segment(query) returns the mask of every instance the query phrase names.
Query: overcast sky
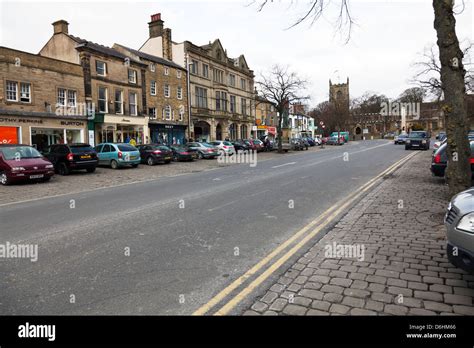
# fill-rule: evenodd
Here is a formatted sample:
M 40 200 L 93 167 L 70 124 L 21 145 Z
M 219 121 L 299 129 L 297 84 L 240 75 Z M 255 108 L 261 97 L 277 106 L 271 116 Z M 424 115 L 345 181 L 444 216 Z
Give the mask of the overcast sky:
M 65 18 L 69 23 L 69 33 L 108 46 L 115 42 L 138 49 L 148 37 L 148 24 L 151 14 L 161 12 L 166 27 L 171 27 L 174 41 L 180 42 L 186 39 L 201 46 L 218 37 L 231 58 L 244 54 L 250 67 L 257 74 L 267 70 L 275 63 L 286 65 L 310 82 L 307 93 L 312 97 L 310 104 L 314 105 L 327 99 L 329 79 L 344 82 L 349 76 L 351 97 L 358 97 L 366 91 L 373 91 L 394 98 L 407 88 L 414 71 L 412 66 L 426 46 L 436 42 L 436 34 L 433 25 L 434 17 L 431 0 L 383 1 L 366 1 L 349 0 L 351 12 L 357 23 L 352 32 L 351 40 L 347 45 L 342 37 L 335 32 L 332 24 L 336 15 L 336 6 L 329 6 L 325 16 L 311 27 L 309 22 L 286 30 L 307 8 L 308 0 L 281 1 L 276 0 L 266 6 L 262 12 L 257 12 L 257 5 L 250 0 L 229 1 L 145 1 L 141 2 L 107 1 L 74 2 L 10 1 L 0 0 L 0 45 L 34 53 L 38 53 L 52 34 L 52 21 Z M 474 10 L 471 0 L 465 0 L 466 8 L 457 18 L 457 32 L 459 39 L 473 39 Z

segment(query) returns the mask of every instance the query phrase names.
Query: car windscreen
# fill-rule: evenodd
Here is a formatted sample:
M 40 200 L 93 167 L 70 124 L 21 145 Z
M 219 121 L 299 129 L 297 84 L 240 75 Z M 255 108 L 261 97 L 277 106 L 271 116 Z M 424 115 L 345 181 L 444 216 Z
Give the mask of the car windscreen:
M 35 148 L 27 146 L 14 146 L 10 147 L 4 147 L 0 148 L 0 151 L 5 159 L 8 160 L 14 160 L 19 159 L 17 160 L 28 158 L 41 158 L 42 156 Z
M 224 141 L 223 144 L 227 146 L 232 146 L 232 143 L 228 142 L 229 141 Z
M 95 152 L 95 150 L 90 146 L 71 146 L 71 151 L 73 154 L 86 153 Z
M 214 148 L 214 145 L 207 143 L 202 143 L 203 146 L 211 148 Z
M 424 132 L 411 132 L 408 137 L 411 138 L 426 138 L 426 133 Z
M 117 146 L 120 151 L 129 152 L 133 151 L 137 151 L 137 149 L 133 146 L 125 144 L 121 144 Z

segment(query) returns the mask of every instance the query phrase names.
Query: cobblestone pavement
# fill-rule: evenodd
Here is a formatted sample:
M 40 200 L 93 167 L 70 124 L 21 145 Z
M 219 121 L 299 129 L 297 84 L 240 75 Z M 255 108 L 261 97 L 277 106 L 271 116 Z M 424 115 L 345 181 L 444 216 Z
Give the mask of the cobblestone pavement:
M 246 311 L 244 315 L 462 315 L 474 315 L 474 276 L 452 266 L 447 259 L 445 248 L 445 232 L 443 217 L 449 199 L 446 188 L 441 180 L 432 177 L 429 170 L 430 152 L 423 152 L 418 154 L 365 197 L 342 218 L 333 229 L 318 242 L 302 257 Z M 345 245 L 365 245 L 364 261 L 346 258 L 325 258 L 325 247 L 334 243 Z
M 204 159 L 191 162 L 173 162 L 170 164 L 159 164 L 151 167 L 143 164 L 136 168 L 123 168 L 116 170 L 104 167 L 98 167 L 95 173 L 90 174 L 83 171 L 74 172 L 68 176 L 55 175 L 49 183 L 24 183 L 7 186 L 0 185 L 0 204 L 3 204 L 69 193 L 76 193 L 100 188 L 116 186 L 134 182 L 138 182 L 157 179 L 161 177 L 167 177 L 202 171 L 215 169 L 229 164 L 220 164 L 215 160 L 210 160 Z M 258 161 L 263 161 L 274 158 L 284 156 L 289 156 L 302 153 L 301 151 L 279 154 L 275 151 L 267 153 L 262 152 L 258 154 Z M 318 147 L 313 147 L 303 153 L 321 151 Z M 332 151 L 339 147 L 326 146 L 325 151 Z

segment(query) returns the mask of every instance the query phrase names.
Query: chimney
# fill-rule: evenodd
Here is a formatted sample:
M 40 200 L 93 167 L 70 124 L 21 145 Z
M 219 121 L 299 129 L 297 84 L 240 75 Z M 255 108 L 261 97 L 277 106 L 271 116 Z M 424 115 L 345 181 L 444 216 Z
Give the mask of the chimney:
M 53 23 L 52 24 L 54 28 L 54 34 L 65 33 L 63 34 L 68 34 L 68 27 L 69 23 L 67 21 L 63 20 L 59 20 Z
M 172 56 L 172 46 L 171 29 L 167 28 L 163 31 L 162 42 L 163 58 L 164 58 L 170 61 L 172 61 L 173 57 Z
M 149 27 L 149 37 L 152 38 L 162 36 L 163 32 L 163 26 L 164 22 L 161 19 L 161 13 L 158 13 L 151 16 L 151 21 L 148 23 Z

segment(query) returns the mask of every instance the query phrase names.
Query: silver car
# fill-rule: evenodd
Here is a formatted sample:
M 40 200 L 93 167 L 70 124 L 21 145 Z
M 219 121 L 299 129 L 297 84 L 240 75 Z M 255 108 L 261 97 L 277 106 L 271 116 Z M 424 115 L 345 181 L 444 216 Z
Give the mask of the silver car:
M 448 206 L 447 212 L 445 216 L 445 223 L 447 230 L 447 252 L 449 261 L 456 266 L 474 274 L 474 188 L 471 188 L 454 196 Z

